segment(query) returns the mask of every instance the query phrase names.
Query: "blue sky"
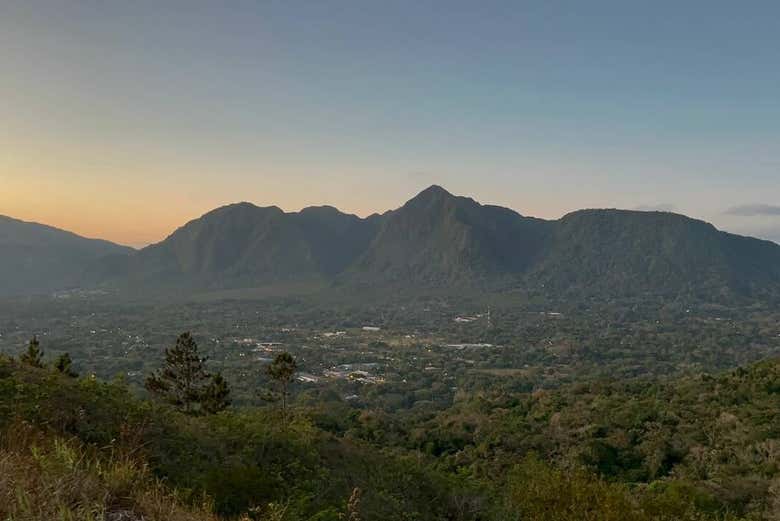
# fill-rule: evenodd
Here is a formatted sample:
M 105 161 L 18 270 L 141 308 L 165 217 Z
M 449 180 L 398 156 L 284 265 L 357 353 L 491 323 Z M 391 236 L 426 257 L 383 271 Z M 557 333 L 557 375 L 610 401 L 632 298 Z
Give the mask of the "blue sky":
M 525 214 L 553 218 L 582 207 L 663 208 L 709 220 L 723 229 L 780 240 L 780 4 L 773 2 L 555 2 L 339 2 L 160 2 L 47 2 L 11 0 L 0 4 L 0 120 L 0 212 L 136 245 L 160 240 L 177 225 L 218 205 L 241 200 L 293 209 L 323 202 L 362 215 L 395 207 L 431 183 L 441 184 L 453 192 L 513 208 Z

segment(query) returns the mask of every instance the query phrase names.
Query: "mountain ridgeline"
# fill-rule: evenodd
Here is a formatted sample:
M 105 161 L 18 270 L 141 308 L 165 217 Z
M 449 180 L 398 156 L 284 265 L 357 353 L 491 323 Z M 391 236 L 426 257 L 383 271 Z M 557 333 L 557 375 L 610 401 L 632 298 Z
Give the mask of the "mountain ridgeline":
M 0 216 L 0 295 L 10 295 L 44 293 L 91 283 L 91 279 L 85 279 L 88 267 L 107 256 L 116 255 L 123 257 L 129 256 L 134 250 L 105 241 L 84 238 L 69 232 L 43 225 Z
M 366 219 L 344 214 L 332 207 L 312 207 L 297 213 L 286 213 L 276 207 L 261 208 L 248 203 L 240 203 L 219 208 L 183 226 L 162 242 L 148 247 L 129 257 L 106 259 L 103 275 L 109 282 L 144 286 L 208 289 L 236 288 L 290 282 L 325 282 L 334 278 L 364 252 L 377 232 L 380 222 L 379 216 Z
M 398 209 L 366 218 L 345 214 L 332 207 L 311 207 L 295 213 L 243 203 L 218 208 L 182 226 L 165 240 L 136 252 L 109 248 L 98 262 L 85 263 L 86 274 L 81 279 L 98 286 L 144 290 L 205 290 L 247 288 L 294 283 L 355 290 L 366 288 L 382 290 L 409 289 L 519 291 L 555 297 L 596 296 L 607 297 L 680 296 L 718 300 L 736 297 L 774 298 L 780 295 L 780 244 L 721 232 L 710 224 L 673 213 L 614 210 L 581 210 L 552 221 L 523 216 L 507 208 L 480 204 L 470 198 L 454 196 L 439 186 L 431 186 Z

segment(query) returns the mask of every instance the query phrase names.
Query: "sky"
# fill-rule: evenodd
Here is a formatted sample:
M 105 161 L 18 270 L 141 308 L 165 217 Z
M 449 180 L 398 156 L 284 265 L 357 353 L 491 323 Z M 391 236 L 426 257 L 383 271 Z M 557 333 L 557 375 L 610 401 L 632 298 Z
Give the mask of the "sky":
M 395 208 L 431 184 L 528 215 L 554 219 L 579 208 L 609 207 L 670 210 L 710 221 L 723 230 L 780 240 L 780 3 L 757 1 L 443 1 L 144 1 L 133 2 L 5 0 L 0 3 L 0 214 L 53 225 L 85 235 L 136 246 L 157 242 L 185 222 L 218 206 L 242 200 L 292 211 L 325 203 L 360 216 Z

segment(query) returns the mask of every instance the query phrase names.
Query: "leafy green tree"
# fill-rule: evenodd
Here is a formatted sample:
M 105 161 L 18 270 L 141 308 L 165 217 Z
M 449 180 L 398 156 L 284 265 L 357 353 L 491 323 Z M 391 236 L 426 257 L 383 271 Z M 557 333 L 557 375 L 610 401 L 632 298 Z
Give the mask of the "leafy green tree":
M 20 361 L 25 364 L 34 367 L 40 368 L 44 367 L 43 358 L 43 352 L 40 347 L 40 343 L 36 336 L 33 336 L 28 345 L 27 351 L 20 356 Z
M 509 473 L 504 500 L 505 515 L 502 519 L 546 521 L 650 521 L 634 502 L 627 489 L 621 485 L 608 483 L 581 470 L 573 470 L 565 471 L 551 468 L 531 454 Z
M 215 414 L 224 410 L 230 406 L 231 402 L 229 397 L 231 392 L 228 384 L 221 373 L 217 373 L 212 379 L 205 391 L 201 404 L 202 409 L 209 414 Z
M 277 355 L 271 364 L 267 368 L 268 375 L 276 382 L 279 387 L 282 400 L 282 406 L 283 416 L 286 420 L 287 412 L 287 405 L 289 393 L 289 387 L 297 370 L 297 363 L 290 353 L 284 352 Z
M 63 374 L 73 378 L 78 377 L 78 373 L 75 372 L 72 367 L 72 360 L 69 353 L 64 353 L 57 358 L 54 365 L 55 369 L 59 372 Z
M 148 377 L 145 383 L 146 389 L 187 414 L 196 414 L 200 412 L 198 405 L 202 403 L 213 380 L 205 368 L 206 359 L 199 356 L 197 344 L 190 333 L 186 332 L 179 336 L 174 347 L 166 349 L 163 367 Z

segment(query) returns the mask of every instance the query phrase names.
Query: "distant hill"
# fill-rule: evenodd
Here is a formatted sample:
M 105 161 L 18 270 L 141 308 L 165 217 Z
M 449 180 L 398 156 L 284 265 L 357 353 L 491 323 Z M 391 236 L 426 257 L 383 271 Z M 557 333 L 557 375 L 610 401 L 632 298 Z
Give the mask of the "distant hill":
M 216 209 L 186 224 L 160 243 L 144 248 L 131 258 L 124 259 L 124 265 L 115 262 L 107 271 L 114 282 L 147 285 L 219 289 L 254 286 L 289 281 L 327 281 L 345 269 L 366 247 L 376 232 L 380 217 L 364 219 L 342 213 L 331 207 L 310 207 L 298 213 L 286 213 L 276 207 L 260 207 L 247 203 L 240 203 Z
M 106 256 L 112 255 L 127 256 L 135 250 L 105 241 L 84 238 L 69 232 L 39 224 L 22 221 L 0 215 L 0 295 L 32 294 L 70 288 L 82 284 L 85 271 L 89 265 Z
M 317 282 L 318 287 L 333 285 L 354 293 L 366 288 L 382 291 L 435 289 L 454 292 L 466 289 L 496 291 L 519 290 L 550 297 L 603 297 L 680 296 L 718 301 L 737 297 L 760 298 L 780 296 L 780 244 L 724 233 L 707 223 L 673 213 L 591 209 L 574 212 L 554 221 L 525 217 L 510 209 L 481 204 L 469 198 L 454 196 L 439 186 L 432 186 L 396 210 L 362 219 L 323 205 L 294 212 L 242 203 L 216 209 L 178 229 L 165 240 L 130 255 L 119 247 L 105 249 L 112 254 L 89 266 L 89 283 L 141 290 L 203 290 L 259 287 L 276 284 Z
M 780 286 L 780 246 L 772 242 L 725 233 L 708 223 L 669 212 L 645 212 L 618 210 L 582 210 L 566 215 L 555 223 L 538 263 L 533 266 L 526 277 L 528 284 L 555 294 L 597 294 L 627 296 L 646 294 L 667 295 L 683 295 L 706 298 L 730 297 L 739 295 L 764 296 L 777 293 Z

